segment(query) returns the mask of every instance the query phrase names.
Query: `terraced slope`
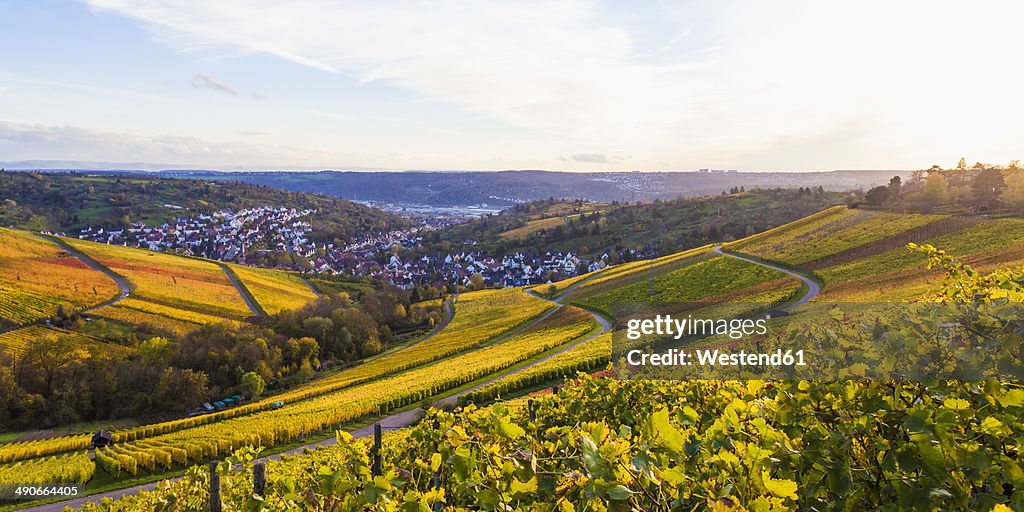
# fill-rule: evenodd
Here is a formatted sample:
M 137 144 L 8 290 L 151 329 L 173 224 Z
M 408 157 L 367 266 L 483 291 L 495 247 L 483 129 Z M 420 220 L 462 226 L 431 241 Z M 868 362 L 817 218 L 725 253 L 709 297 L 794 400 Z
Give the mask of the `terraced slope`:
M 59 305 L 63 303 L 69 304 L 78 309 L 85 309 L 118 296 L 117 284 L 102 273 L 93 269 L 55 244 L 23 232 L 0 228 L 0 327 L 29 323 L 55 314 Z
M 726 249 L 773 261 L 799 266 L 853 249 L 875 241 L 883 240 L 948 217 L 939 215 L 903 214 L 849 209 L 845 207 L 834 207 L 820 213 L 760 234 L 724 245 Z
M 237 276 L 267 314 L 274 314 L 287 310 L 297 309 L 316 299 L 316 295 L 310 287 L 296 275 L 284 272 L 238 265 L 228 265 Z
M 212 262 L 157 252 L 94 243 L 73 239 L 64 239 L 67 243 L 129 281 L 132 287 L 131 299 L 96 310 L 97 315 L 135 323 L 148 322 L 175 332 L 189 323 L 197 324 L 228 320 L 242 320 L 252 315 L 248 307 L 221 267 Z
M 941 273 L 926 269 L 921 255 L 911 253 L 904 247 L 899 247 L 814 271 L 827 283 L 820 300 L 847 301 L 903 300 L 919 297 L 937 290 L 942 280 Z M 905 240 L 935 245 L 983 272 L 1024 264 L 1024 219 L 1000 219 L 979 222 L 937 236 Z
M 776 270 L 737 259 L 723 256 L 719 256 L 696 262 L 654 277 L 653 281 L 641 280 L 592 295 L 587 295 L 584 288 L 572 297 L 573 302 L 610 315 L 616 305 L 643 302 L 676 303 L 717 300 L 727 298 L 734 300 L 743 300 L 735 294 L 749 288 L 766 283 L 773 283 L 766 291 L 782 291 L 783 295 L 789 295 L 800 287 L 799 282 Z M 787 298 L 781 295 L 780 300 Z
M 78 357 L 89 357 L 91 353 L 101 352 L 115 354 L 126 354 L 132 350 L 119 345 L 108 343 L 101 339 L 84 334 L 59 328 L 40 325 L 33 325 L 0 334 L 0 352 L 15 355 L 22 355 L 35 341 L 50 338 L 63 342 L 62 346 L 72 347 L 79 350 Z

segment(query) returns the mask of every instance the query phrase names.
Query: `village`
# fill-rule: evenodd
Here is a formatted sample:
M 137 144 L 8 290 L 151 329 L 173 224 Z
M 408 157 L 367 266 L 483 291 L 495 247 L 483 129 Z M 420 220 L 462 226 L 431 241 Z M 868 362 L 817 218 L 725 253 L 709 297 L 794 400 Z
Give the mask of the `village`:
M 310 239 L 311 225 L 306 219 L 316 211 L 269 206 L 235 211 L 227 210 L 193 216 L 182 216 L 155 227 L 137 221 L 122 229 L 84 228 L 70 236 L 95 242 L 167 252 L 253 266 L 261 266 L 309 273 L 340 274 L 369 279 L 407 289 L 424 284 L 439 286 L 454 284 L 507 287 L 546 283 L 604 268 L 608 263 L 608 254 L 592 261 L 581 259 L 572 252 L 535 254 L 520 252 L 496 258 L 477 248 L 474 240 L 462 241 L 463 250 L 446 254 L 424 254 L 402 258 L 402 254 L 412 255 L 422 245 L 424 232 L 439 229 L 458 221 L 448 217 L 417 216 L 420 226 L 367 236 L 343 246 L 327 243 L 318 243 Z

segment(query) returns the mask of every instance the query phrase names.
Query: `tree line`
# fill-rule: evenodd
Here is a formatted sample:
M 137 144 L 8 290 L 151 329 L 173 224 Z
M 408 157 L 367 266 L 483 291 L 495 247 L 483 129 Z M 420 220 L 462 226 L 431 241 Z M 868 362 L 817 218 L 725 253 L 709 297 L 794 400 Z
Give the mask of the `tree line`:
M 1000 212 L 1016 210 L 1024 206 L 1024 171 L 1018 159 L 1004 165 L 980 163 L 968 165 L 966 159 L 962 158 L 955 167 L 944 168 L 939 165 L 913 172 L 910 179 L 905 182 L 898 176 L 894 176 L 887 185 L 873 187 L 863 195 L 863 204 L 874 207 L 906 211 L 931 212 L 935 211 L 962 212 Z

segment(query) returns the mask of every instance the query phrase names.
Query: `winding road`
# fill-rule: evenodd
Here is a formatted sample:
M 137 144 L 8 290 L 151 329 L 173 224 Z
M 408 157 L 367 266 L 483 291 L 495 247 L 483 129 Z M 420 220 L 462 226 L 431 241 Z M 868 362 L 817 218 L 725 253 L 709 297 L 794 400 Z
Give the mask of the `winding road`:
M 716 254 L 737 259 L 760 266 L 773 269 L 799 279 L 807 286 L 807 291 L 800 299 L 779 308 L 784 310 L 793 308 L 806 303 L 813 299 L 819 294 L 821 289 L 819 284 L 813 280 L 801 274 L 785 268 L 765 263 L 752 258 L 724 251 L 722 246 L 717 246 L 713 250 Z

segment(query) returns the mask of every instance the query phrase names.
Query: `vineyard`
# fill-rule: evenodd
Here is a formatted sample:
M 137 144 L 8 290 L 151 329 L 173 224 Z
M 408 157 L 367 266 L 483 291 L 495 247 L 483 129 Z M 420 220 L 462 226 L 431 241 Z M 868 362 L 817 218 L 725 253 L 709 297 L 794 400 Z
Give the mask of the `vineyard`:
M 92 353 L 101 352 L 107 354 L 119 354 L 123 355 L 129 353 L 131 349 L 106 342 L 97 338 L 80 333 L 63 329 L 38 325 L 34 325 L 11 331 L 0 333 L 0 352 L 16 355 L 22 355 L 34 342 L 44 339 L 52 339 L 64 342 L 61 346 L 69 346 L 82 349 L 81 355 L 87 357 Z
M 875 241 L 884 239 L 945 218 L 939 215 L 905 214 L 885 213 L 836 207 L 813 217 L 792 223 L 749 238 L 726 244 L 726 248 L 765 259 L 798 266 Z
M 601 311 L 610 316 L 615 306 L 629 303 L 646 302 L 675 303 L 696 301 L 736 291 L 762 283 L 776 280 L 786 277 L 783 273 L 765 267 L 753 265 L 736 259 L 724 257 L 717 257 L 698 262 L 655 277 L 653 284 L 646 280 L 638 281 L 592 296 L 586 296 L 584 288 L 574 294 L 571 300 L 586 307 Z
M 117 441 L 137 440 L 222 421 L 263 411 L 272 411 L 274 402 L 282 401 L 289 404 L 337 392 L 353 386 L 435 361 L 459 352 L 471 349 L 514 329 L 550 308 L 550 303 L 532 297 L 517 289 L 470 292 L 461 296 L 456 307 L 456 316 L 444 331 L 431 338 L 390 355 L 314 381 L 304 386 L 265 399 L 211 414 L 148 425 L 114 433 Z M 0 444 L 0 462 L 8 462 L 60 453 L 81 448 L 88 444 L 88 436 L 69 437 L 10 444 Z
M 608 364 L 610 359 L 612 333 L 608 332 L 579 344 L 546 360 L 519 371 L 504 376 L 459 397 L 459 404 L 479 403 L 498 398 L 544 383 L 561 380 L 573 376 L 578 372 L 588 372 L 596 370 Z
M 236 265 L 229 265 L 266 313 L 275 314 L 282 311 L 298 309 L 316 298 L 316 294 L 298 276 L 283 272 Z
M 340 445 L 268 464 L 267 492 L 261 503 L 265 510 L 291 510 L 319 504 L 329 510 L 390 510 L 389 504 L 410 503 L 405 509 L 428 510 L 437 502 L 445 507 L 493 510 L 886 510 L 1011 510 L 998 504 L 1022 505 L 1024 469 L 1012 448 L 1024 430 L 1024 391 L 1020 387 L 992 384 L 943 383 L 934 385 L 863 382 L 846 383 L 701 381 L 689 382 L 621 381 L 583 377 L 553 394 L 535 396 L 531 414 L 522 401 L 453 413 L 434 411 L 412 430 L 387 436 L 383 452 L 383 477 L 373 478 L 369 442 L 339 435 Z M 160 502 L 190 500 L 190 510 L 206 507 L 208 474 L 197 467 L 182 480 L 164 483 L 154 491 L 108 503 L 87 505 L 85 511 L 149 511 Z M 250 458 L 243 452 L 234 460 L 242 463 L 220 474 L 225 509 L 244 510 L 254 504 Z
M 20 468 L 49 481 L 79 482 L 101 473 L 106 480 L 149 477 L 221 457 L 237 463 L 221 470 L 225 510 L 252 510 L 251 447 L 278 449 L 367 418 L 443 402 L 464 406 L 452 413 L 433 410 L 417 426 L 386 436 L 383 478 L 370 475 L 370 444 L 339 433 L 339 445 L 268 463 L 269 485 L 262 509 L 378 510 L 443 508 L 569 510 L 829 510 L 920 509 L 992 510 L 998 503 L 1024 507 L 1024 470 L 1017 452 L 1024 435 L 1024 390 L 1018 381 L 941 382 L 845 381 L 624 381 L 586 376 L 609 365 L 612 339 L 583 308 L 554 305 L 521 289 L 471 291 L 452 298 L 455 314 L 450 323 L 433 336 L 278 394 L 211 414 L 114 431 L 115 444 L 84 456 L 88 435 L 0 445 L 0 481 Z M 924 268 L 925 258 L 898 245 L 900 236 L 920 236 L 985 271 L 1024 262 L 1024 221 L 1009 219 L 979 221 L 834 208 L 786 226 L 726 245 L 732 250 L 776 261 L 810 263 L 825 284 L 822 297 L 908 299 L 939 292 L 943 274 Z M 724 302 L 714 313 L 728 317 L 749 303 L 780 304 L 802 294 L 799 280 L 761 265 L 712 253 L 707 246 L 653 260 L 627 263 L 549 286 L 535 286 L 531 292 L 550 299 L 572 289 L 569 301 L 594 311 L 609 312 L 618 304 L 637 302 Z M 192 326 L 230 318 L 216 299 L 178 310 L 171 293 L 150 300 L 136 278 L 154 284 L 171 274 L 189 283 L 226 277 L 201 266 L 208 262 L 183 258 L 169 275 L 150 271 L 145 250 L 120 263 L 97 250 L 91 255 L 133 281 L 134 295 L 96 313 L 134 315 L 134 324 L 158 317 Z M 209 475 L 196 466 L 182 480 L 162 482 L 155 491 L 85 508 L 94 511 L 142 511 L 163 503 L 181 503 L 184 510 L 204 508 Z M 266 310 L 297 308 L 315 296 L 305 283 L 289 274 L 232 267 Z M 812 303 L 798 317 L 844 336 L 904 336 L 911 327 L 836 321 Z M 532 395 L 529 411 L 525 400 L 501 401 L 569 378 L 559 392 Z M 26 334 L 0 334 L 0 345 L 14 352 Z M 999 286 L 1020 287 L 1017 275 L 992 279 Z
M 5 324 L 22 324 L 53 316 L 60 304 L 67 304 L 79 309 L 84 309 L 117 296 L 119 287 L 103 273 L 95 270 L 49 241 L 36 238 L 26 233 L 0 228 L 0 328 Z
M 133 286 L 132 294 L 135 299 L 153 304 L 149 306 L 136 305 L 136 309 L 146 308 L 145 313 L 166 314 L 168 308 L 187 316 L 191 312 L 201 313 L 210 316 L 240 320 L 249 316 L 251 312 L 221 267 L 212 262 L 162 253 L 82 241 L 74 239 L 64 239 L 68 244 L 91 257 L 112 271 L 128 280 Z
M 9 484 L 39 485 L 61 483 L 83 484 L 92 479 L 95 471 L 95 465 L 86 452 L 82 451 L 63 455 L 4 465 L 0 465 L 0 485 Z
M 833 266 L 816 271 L 828 285 L 822 297 L 834 300 L 869 300 L 906 299 L 922 295 L 935 290 L 941 281 L 941 275 L 925 269 L 919 256 L 910 253 L 904 248 L 897 248 L 847 263 Z M 932 238 L 918 240 L 942 247 L 952 255 L 956 256 L 982 270 L 988 271 L 1024 263 L 1024 221 L 1017 219 L 999 219 L 976 224 L 957 231 Z
M 272 409 L 245 416 L 190 428 L 177 424 L 156 424 L 120 433 L 117 446 L 97 451 L 96 464 L 112 476 L 134 476 L 144 471 L 149 473 L 228 454 L 241 447 L 255 445 L 270 447 L 374 413 L 400 409 L 507 368 L 593 332 L 596 327 L 591 316 L 576 308 L 563 308 L 539 323 L 496 344 L 427 366 L 295 403 L 281 409 Z M 8 454 L 6 448 L 39 448 L 44 442 L 0 446 L 0 458 Z M 70 447 L 77 439 L 66 439 Z M 33 464 L 40 459 L 26 461 Z

